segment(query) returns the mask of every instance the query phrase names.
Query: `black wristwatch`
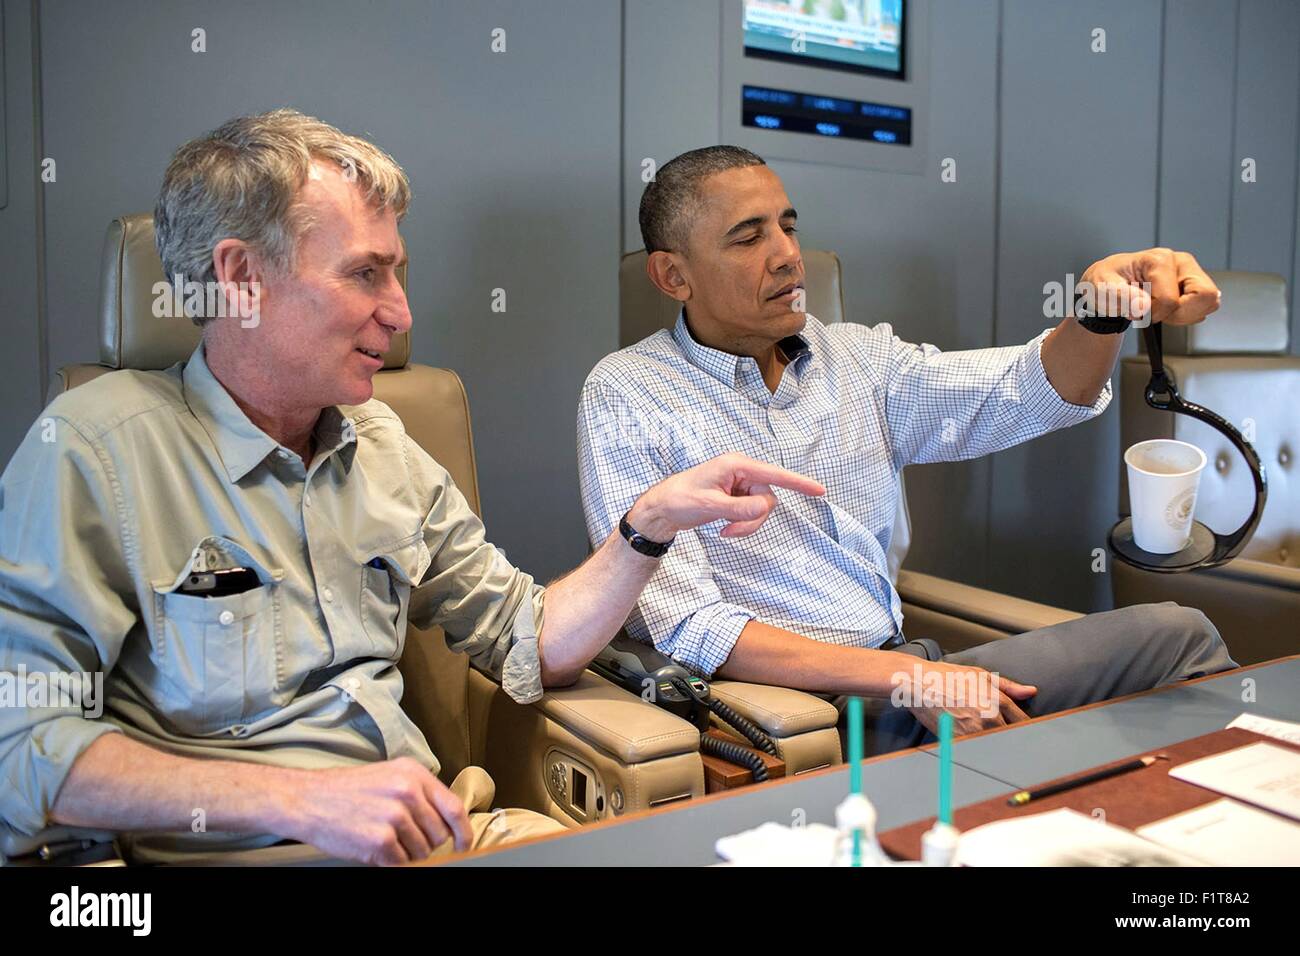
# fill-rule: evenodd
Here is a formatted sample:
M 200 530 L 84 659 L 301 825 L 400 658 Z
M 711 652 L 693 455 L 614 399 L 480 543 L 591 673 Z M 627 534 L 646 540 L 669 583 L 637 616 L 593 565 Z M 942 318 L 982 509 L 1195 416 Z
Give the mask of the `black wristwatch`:
M 1116 334 L 1125 332 L 1131 324 L 1130 320 L 1124 318 L 1097 316 L 1093 314 L 1082 305 L 1084 294 L 1079 292 L 1075 301 L 1074 315 L 1079 325 L 1091 332 L 1098 334 Z
M 646 538 L 633 529 L 627 520 L 627 513 L 619 520 L 619 530 L 621 534 L 628 542 L 633 549 L 639 553 L 656 558 L 662 557 L 668 550 L 674 539 L 670 539 L 667 543 L 654 542 Z

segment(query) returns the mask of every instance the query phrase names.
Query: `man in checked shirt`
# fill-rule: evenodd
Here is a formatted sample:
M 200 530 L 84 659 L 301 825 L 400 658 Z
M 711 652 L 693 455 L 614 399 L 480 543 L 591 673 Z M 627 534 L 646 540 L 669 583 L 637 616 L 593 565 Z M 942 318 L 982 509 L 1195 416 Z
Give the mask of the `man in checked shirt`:
M 803 311 L 803 270 L 794 209 L 779 179 L 760 157 L 742 148 L 719 146 L 687 152 L 661 167 L 642 195 L 639 218 L 653 284 L 684 306 L 675 326 L 603 359 L 582 390 L 577 425 L 582 496 L 591 540 L 602 541 L 643 487 L 725 450 L 742 452 L 814 477 L 828 489 L 821 499 L 778 494 L 780 505 L 760 532 L 740 542 L 722 541 L 714 525 L 679 534 L 637 603 L 626 628 L 700 674 L 874 699 L 867 742 L 879 753 L 924 742 L 944 709 L 952 712 L 960 734 L 1235 667 L 1214 625 L 1199 611 L 1168 602 L 1107 611 L 944 656 L 934 640 L 904 638 L 901 605 L 886 564 L 903 470 L 909 464 L 976 458 L 1100 415 L 1112 399 L 1109 379 L 1124 336 L 1089 332 L 1072 316 L 1022 346 L 947 353 L 900 340 L 889 325 L 823 324 Z M 1102 258 L 1081 277 L 1128 314 L 1181 325 L 1201 321 L 1218 306 L 1218 289 L 1191 255 L 1163 248 Z M 961 689 L 985 687 L 975 698 Z

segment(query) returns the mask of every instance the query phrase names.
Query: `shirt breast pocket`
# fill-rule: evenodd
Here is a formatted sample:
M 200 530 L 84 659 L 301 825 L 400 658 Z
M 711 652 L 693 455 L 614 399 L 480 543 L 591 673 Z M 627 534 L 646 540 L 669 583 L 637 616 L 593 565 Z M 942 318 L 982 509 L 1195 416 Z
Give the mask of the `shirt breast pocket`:
M 262 566 L 244 549 L 227 539 L 205 539 L 175 581 L 154 583 L 154 656 L 164 680 L 162 707 L 167 721 L 182 733 L 200 735 L 232 729 L 281 702 L 276 699 L 282 675 L 279 593 L 283 570 Z M 227 566 L 238 565 L 254 570 L 261 584 L 241 593 L 210 597 L 183 592 L 181 586 L 192 571 L 200 570 L 200 553 L 205 547 L 225 554 Z
M 362 631 L 369 645 L 361 651 L 367 655 L 395 661 L 400 658 L 404 646 L 411 591 L 417 585 L 429 563 L 428 551 L 421 533 L 397 543 L 365 554 L 360 571 L 359 609 Z

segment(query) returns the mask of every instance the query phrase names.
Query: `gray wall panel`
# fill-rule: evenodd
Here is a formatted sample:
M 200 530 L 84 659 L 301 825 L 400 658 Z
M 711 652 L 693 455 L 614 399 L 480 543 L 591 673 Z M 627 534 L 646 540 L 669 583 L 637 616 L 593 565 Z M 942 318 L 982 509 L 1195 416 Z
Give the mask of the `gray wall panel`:
M 1297 191 L 1295 211 L 1293 221 L 1293 241 L 1294 259 L 1289 288 L 1290 296 L 1290 318 L 1291 322 L 1290 343 L 1290 353 L 1300 355 L 1300 293 L 1296 290 L 1300 282 L 1300 146 L 1297 148 Z
M 1242 0 L 1240 9 L 1230 257 L 1230 268 L 1281 273 L 1294 288 L 1292 272 L 1295 262 L 1295 225 L 1285 212 L 1296 208 L 1297 142 L 1297 80 L 1300 76 L 1300 6 L 1290 0 Z M 1256 182 L 1242 182 L 1240 161 L 1249 157 L 1256 161 Z M 1292 329 L 1297 328 L 1293 296 Z M 1297 348 L 1293 331 L 1291 348 Z
M 1110 0 L 1082 5 L 1059 0 L 1006 0 L 1003 19 L 1001 220 L 998 259 L 997 341 L 1002 345 L 1020 343 L 1060 320 L 1043 315 L 1043 284 L 1081 273 L 1093 261 L 1115 251 L 1146 248 L 1154 242 L 1161 6 L 1157 0 Z M 1106 533 L 1115 520 L 1117 495 L 1118 403 L 1099 419 L 1037 440 L 994 456 L 990 549 L 993 585 L 998 591 L 1083 610 L 1107 606 L 1110 599 L 1108 579 L 1090 570 L 1092 549 L 1105 546 Z M 1106 53 L 1090 52 L 1092 29 L 1106 29 Z
M 4 4 L 0 1 L 0 211 L 7 205 L 8 197 L 8 154 L 6 125 L 6 84 L 4 21 Z
M 456 369 L 466 381 L 473 414 L 484 509 L 491 535 L 520 565 L 546 579 L 579 561 L 586 549 L 576 486 L 574 411 L 580 382 L 597 358 L 616 347 L 617 293 L 620 8 L 593 0 L 560 4 L 488 3 L 445 5 L 389 0 L 360 20 L 354 3 L 158 4 L 123 0 L 114 3 L 50 2 L 44 36 L 48 149 L 59 161 L 59 183 L 48 208 L 52 361 L 55 366 L 94 357 L 98 249 L 105 224 L 116 213 L 150 209 L 169 154 L 184 140 L 238 114 L 287 104 L 374 139 L 406 166 L 416 197 L 403 231 L 410 249 L 414 360 Z M 190 30 L 207 29 L 207 53 L 190 52 Z M 490 52 L 490 30 L 506 28 L 507 53 Z M 494 288 L 506 289 L 507 312 L 489 310 Z
M 1158 244 L 1191 251 L 1206 269 L 1222 269 L 1227 267 L 1232 188 L 1236 164 L 1232 148 L 1234 107 L 1235 41 L 1237 3 L 1220 0 L 1180 0 L 1164 17 L 1164 56 L 1162 81 Z
M 623 252 L 642 248 L 637 216 L 638 203 L 645 184 L 642 179 L 642 160 L 653 159 L 656 166 L 687 150 L 718 143 L 718 113 L 720 14 L 717 3 L 697 0 L 624 0 L 623 89 Z
M 38 176 L 34 141 L 32 32 L 31 5 L 25 0 L 3 0 L 4 32 L 3 83 L 6 160 L 8 182 L 7 203 L 0 211 L 0 320 L 3 324 L 5 345 L 0 355 L 0 458 L 6 463 L 42 407 L 38 310 L 36 233 Z

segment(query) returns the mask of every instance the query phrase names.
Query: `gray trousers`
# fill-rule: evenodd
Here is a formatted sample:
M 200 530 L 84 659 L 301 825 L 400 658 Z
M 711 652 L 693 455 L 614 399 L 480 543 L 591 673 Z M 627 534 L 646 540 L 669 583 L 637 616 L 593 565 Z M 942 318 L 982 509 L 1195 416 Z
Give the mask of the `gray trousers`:
M 1017 703 L 1028 716 L 1035 717 L 1237 667 L 1216 628 L 1201 611 L 1168 602 L 1125 607 L 1008 637 L 946 655 L 932 639 L 913 639 L 891 649 L 928 660 L 979 667 L 1038 689 L 1036 696 Z M 865 748 L 869 756 L 935 742 L 935 737 L 904 707 L 894 707 L 889 699 L 865 701 Z

